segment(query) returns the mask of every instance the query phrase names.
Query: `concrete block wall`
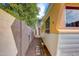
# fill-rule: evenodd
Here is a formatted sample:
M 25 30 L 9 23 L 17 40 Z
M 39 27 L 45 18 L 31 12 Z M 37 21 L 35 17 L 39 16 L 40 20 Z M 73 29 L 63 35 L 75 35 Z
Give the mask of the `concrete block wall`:
M 15 20 L 12 26 L 11 26 L 14 37 L 18 51 L 18 52 L 17 56 L 18 55 L 24 56 L 26 53 L 30 43 L 31 43 L 31 42 L 33 38 L 33 33 L 32 29 L 23 22 L 18 20 Z
M 1 8 L 0 11 L 0 56 L 13 56 L 20 55 L 24 56 L 27 50 L 29 45 L 33 38 L 33 33 L 32 29 L 23 22 L 18 20 L 14 20 L 17 19 L 11 15 L 3 10 Z

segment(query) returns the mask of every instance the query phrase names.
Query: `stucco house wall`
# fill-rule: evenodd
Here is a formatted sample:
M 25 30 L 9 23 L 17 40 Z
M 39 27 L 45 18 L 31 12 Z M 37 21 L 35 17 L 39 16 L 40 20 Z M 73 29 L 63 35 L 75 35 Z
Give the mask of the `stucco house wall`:
M 16 47 L 14 38 L 12 33 L 11 26 L 13 22 L 15 19 L 16 18 L 12 16 L 6 12 L 1 9 L 0 10 L 0 56 L 15 56 L 17 53 L 17 48 Z

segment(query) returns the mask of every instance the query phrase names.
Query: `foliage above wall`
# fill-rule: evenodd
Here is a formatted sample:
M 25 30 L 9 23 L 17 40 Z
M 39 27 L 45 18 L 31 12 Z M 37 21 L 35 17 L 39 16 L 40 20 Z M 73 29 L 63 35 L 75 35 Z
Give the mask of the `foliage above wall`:
M 38 9 L 36 5 L 37 4 L 31 3 L 6 3 L 4 4 L 0 3 L 0 8 L 1 8 L 9 13 L 14 16 L 18 19 L 25 21 L 27 25 L 32 26 L 30 27 L 34 28 L 37 21 Z

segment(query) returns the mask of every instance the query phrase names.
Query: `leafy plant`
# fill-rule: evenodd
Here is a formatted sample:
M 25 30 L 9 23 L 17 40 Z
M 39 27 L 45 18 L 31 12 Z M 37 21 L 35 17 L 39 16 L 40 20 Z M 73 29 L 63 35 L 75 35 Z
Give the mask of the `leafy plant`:
M 33 28 L 34 28 L 38 18 L 37 17 L 38 13 L 38 9 L 35 3 L 7 3 L 3 4 L 5 3 L 0 3 L 0 8 L 1 8 L 9 13 L 14 16 L 18 19 L 24 21 L 25 21 L 25 23 Z

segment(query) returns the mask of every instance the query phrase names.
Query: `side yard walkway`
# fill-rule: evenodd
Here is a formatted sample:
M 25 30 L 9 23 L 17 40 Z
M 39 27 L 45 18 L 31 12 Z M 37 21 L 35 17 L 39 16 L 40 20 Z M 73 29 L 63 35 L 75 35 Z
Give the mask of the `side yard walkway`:
M 40 38 L 36 38 L 34 39 L 33 39 L 26 53 L 26 56 L 49 56 L 50 54 L 49 55 L 47 48 L 46 50 L 45 46 L 42 45 L 42 39 Z
M 36 38 L 34 39 L 33 39 L 26 53 L 26 56 L 41 56 L 42 55 L 41 50 L 41 44 L 40 39 Z

